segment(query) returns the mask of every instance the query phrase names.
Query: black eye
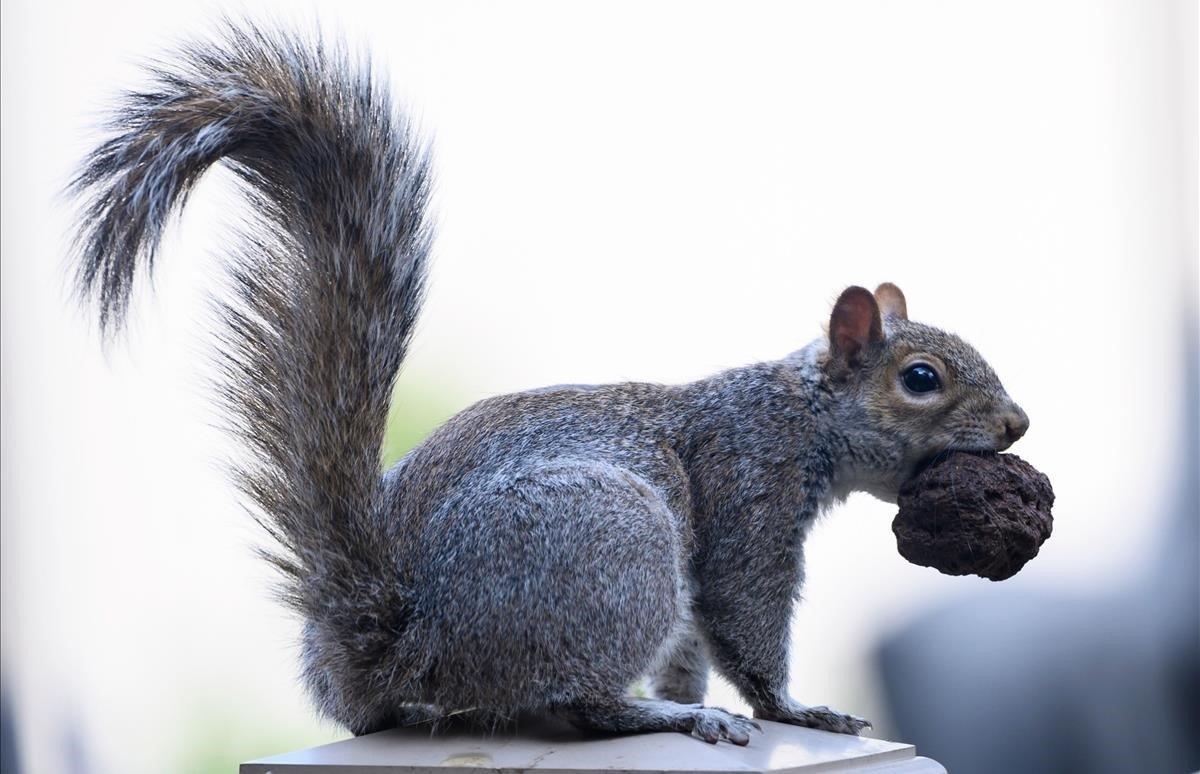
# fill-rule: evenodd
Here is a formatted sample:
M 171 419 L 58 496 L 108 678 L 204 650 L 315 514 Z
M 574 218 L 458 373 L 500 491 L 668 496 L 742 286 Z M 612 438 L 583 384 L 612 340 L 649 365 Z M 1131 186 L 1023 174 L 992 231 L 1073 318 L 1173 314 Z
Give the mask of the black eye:
M 913 393 L 928 393 L 940 388 L 940 379 L 932 367 L 922 363 L 918 363 L 909 367 L 903 372 L 902 380 L 906 389 Z

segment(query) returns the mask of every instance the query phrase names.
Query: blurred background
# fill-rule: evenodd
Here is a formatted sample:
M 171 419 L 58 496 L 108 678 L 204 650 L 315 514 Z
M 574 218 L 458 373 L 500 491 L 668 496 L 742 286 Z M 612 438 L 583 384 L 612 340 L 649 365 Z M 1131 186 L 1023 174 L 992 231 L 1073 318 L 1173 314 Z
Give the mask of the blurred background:
M 296 681 L 297 623 L 270 598 L 271 575 L 252 553 L 260 538 L 220 469 L 230 454 L 207 396 L 206 301 L 221 280 L 220 253 L 243 206 L 223 169 L 207 175 L 164 245 L 154 297 L 141 296 L 129 338 L 102 352 L 90 323 L 69 304 L 64 263 L 71 208 L 58 196 L 79 157 L 98 139 L 97 121 L 110 94 L 142 82 L 136 63 L 208 28 L 221 10 L 338 30 L 372 50 L 402 99 L 436 138 L 440 232 L 428 304 L 397 390 L 385 456 L 394 460 L 441 420 L 483 396 L 553 383 L 690 380 L 724 368 L 783 355 L 821 334 L 832 301 L 845 285 L 896 281 L 907 293 L 911 317 L 955 330 L 980 348 L 1033 421 L 1015 451 L 1049 474 L 1057 493 L 1054 534 L 1031 565 L 1002 585 L 908 565 L 895 550 L 891 506 L 857 495 L 824 519 L 807 544 L 808 581 L 795 619 L 791 677 L 796 698 L 873 718 L 873 735 L 910 741 L 954 771 L 1180 771 L 1200 768 L 1200 563 L 1197 559 L 1197 11 L 1195 1 L 690 3 L 416 2 L 9 2 L 2 4 L 2 533 L 2 755 L 4 772 L 229 772 L 238 762 L 344 736 L 315 718 Z M 709 701 L 744 710 L 734 691 L 718 680 Z

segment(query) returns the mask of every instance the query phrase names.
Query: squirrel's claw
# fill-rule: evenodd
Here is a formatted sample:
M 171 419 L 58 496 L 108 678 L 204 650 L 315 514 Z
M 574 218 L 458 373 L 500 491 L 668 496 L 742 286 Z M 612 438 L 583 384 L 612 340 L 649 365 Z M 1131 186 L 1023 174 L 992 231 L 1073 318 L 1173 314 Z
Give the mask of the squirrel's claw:
M 800 724 L 813 728 L 857 736 L 866 728 L 873 728 L 872 723 L 865 719 L 835 711 L 825 706 L 805 708 L 800 714 L 806 722 Z
M 784 710 L 756 715 L 760 718 L 804 727 L 857 736 L 865 729 L 873 727 L 872 723 L 865 719 L 833 710 L 826 706 L 807 707 L 799 704 L 793 704 Z

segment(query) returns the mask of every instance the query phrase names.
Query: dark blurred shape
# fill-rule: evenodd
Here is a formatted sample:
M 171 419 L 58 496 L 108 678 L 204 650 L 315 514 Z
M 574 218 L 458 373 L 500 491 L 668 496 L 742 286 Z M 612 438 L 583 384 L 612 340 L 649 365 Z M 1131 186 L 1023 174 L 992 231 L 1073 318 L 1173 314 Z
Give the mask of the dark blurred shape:
M 1189 328 L 1183 443 L 1177 493 L 1167 519 L 1164 540 L 1146 572 L 1129 587 L 1105 596 L 1074 598 L 1023 593 L 995 587 L 925 615 L 883 642 L 878 653 L 886 697 L 902 738 L 952 771 L 980 774 L 1019 772 L 1179 772 L 1200 770 L 1200 439 L 1200 351 L 1194 330 Z M 1130 528 L 1143 520 L 1133 513 Z
M 10 698 L 6 691 L 0 691 L 0 774 L 19 774 L 20 770 L 14 718 Z

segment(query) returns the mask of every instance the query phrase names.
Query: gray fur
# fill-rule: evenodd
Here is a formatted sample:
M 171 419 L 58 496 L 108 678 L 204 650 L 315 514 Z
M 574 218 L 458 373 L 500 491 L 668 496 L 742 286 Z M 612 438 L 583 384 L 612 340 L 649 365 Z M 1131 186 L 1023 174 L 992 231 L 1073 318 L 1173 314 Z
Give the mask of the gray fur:
M 656 695 L 662 698 L 685 704 L 697 704 L 702 702 L 707 689 L 710 664 L 700 632 L 689 628 L 671 648 L 666 662 L 654 670 L 653 688 Z
M 582 726 L 617 732 L 675 730 L 745 744 L 752 721 L 701 706 L 710 659 L 762 717 L 855 734 L 868 724 L 858 718 L 794 702 L 786 691 L 790 615 L 803 578 L 803 542 L 819 512 L 853 489 L 889 498 L 922 461 L 945 448 L 998 447 L 996 418 L 1017 411 L 982 358 L 956 337 L 901 319 L 873 320 L 877 336 L 844 361 L 824 338 L 779 361 L 740 367 L 688 385 L 562 386 L 483 400 L 449 420 L 383 477 L 377 460 L 387 401 L 419 307 L 429 236 L 423 211 L 429 185 L 426 154 L 364 67 L 354 67 L 346 55 L 293 37 L 231 27 L 222 43 L 185 49 L 178 68 L 158 72 L 159 93 L 130 95 L 116 120 L 118 134 L 92 154 L 76 186 L 90 201 L 81 227 L 79 287 L 98 303 L 103 329 L 119 327 L 138 265 L 150 263 L 165 219 L 207 167 L 222 158 L 241 175 L 264 223 L 231 261 L 240 300 L 224 308 L 225 400 L 255 463 L 238 470 L 239 481 L 281 549 L 273 558 L 286 577 L 286 598 L 304 617 L 304 678 L 322 713 L 358 733 L 465 712 L 501 719 L 528 710 L 561 712 Z M 914 352 L 928 352 L 946 363 L 947 390 L 934 403 L 899 392 L 896 368 Z M 661 699 L 632 701 L 623 695 L 632 681 L 650 674 Z

